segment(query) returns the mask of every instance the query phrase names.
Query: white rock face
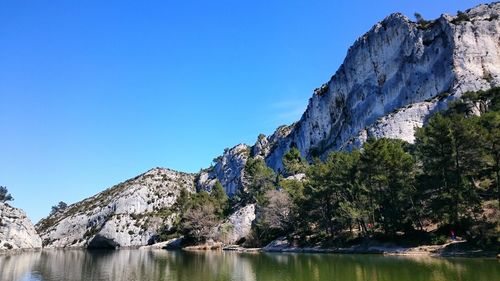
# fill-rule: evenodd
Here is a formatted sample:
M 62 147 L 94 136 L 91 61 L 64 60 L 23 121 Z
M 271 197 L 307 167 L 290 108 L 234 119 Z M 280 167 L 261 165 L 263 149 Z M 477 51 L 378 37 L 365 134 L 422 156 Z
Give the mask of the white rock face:
M 5 203 L 0 203 L 0 251 L 5 250 L 42 248 L 42 241 L 40 237 L 36 232 L 34 226 L 26 215 L 25 212 L 20 209 L 12 207 Z
M 329 82 L 316 89 L 306 111 L 297 123 L 280 127 L 269 138 L 261 134 L 250 150 L 253 157 L 264 158 L 267 164 L 276 171 L 282 170 L 282 157 L 292 147 L 297 147 L 303 156 L 309 159 L 315 156 L 325 157 L 329 151 L 359 147 L 369 138 L 396 138 L 414 142 L 414 131 L 416 127 L 421 127 L 433 113 L 447 108 L 447 103 L 459 97 L 463 92 L 482 90 L 500 85 L 500 2 L 488 5 L 481 5 L 466 12 L 462 19 L 445 14 L 424 29 L 401 14 L 393 14 L 374 26 L 371 30 L 358 39 L 350 49 L 343 63 Z M 240 152 L 248 150 L 246 145 L 239 145 L 224 153 L 217 161 L 215 167 L 200 174 L 198 185 L 201 189 L 210 190 L 217 178 L 231 196 L 241 187 L 241 180 L 248 155 Z
M 266 138 L 264 134 L 259 135 L 257 141 L 252 148 L 252 156 L 258 158 L 263 158 L 267 157 L 272 150 L 279 148 L 279 144 L 285 140 L 292 131 L 295 125 L 295 124 L 288 126 L 284 125 L 277 128 L 275 132 L 270 136 Z
M 421 127 L 433 113 L 447 108 L 447 103 L 459 97 L 463 92 L 482 90 L 500 85 L 500 3 L 481 5 L 467 11 L 462 18 L 444 15 L 424 29 L 401 14 L 393 14 L 374 26 L 371 30 L 358 39 L 350 49 L 343 63 L 329 82 L 317 89 L 300 121 L 289 126 L 281 126 L 270 137 L 260 135 L 252 148 L 242 144 L 226 151 L 216 162 L 215 166 L 201 173 L 197 185 L 199 189 L 210 190 L 218 179 L 228 194 L 233 195 L 242 185 L 242 178 L 249 148 L 251 157 L 264 158 L 267 164 L 276 171 L 282 170 L 282 157 L 292 147 L 297 147 L 303 156 L 309 159 L 315 156 L 325 157 L 329 151 L 359 147 L 369 138 L 396 138 L 414 142 L 414 131 L 416 127 Z
M 233 244 L 237 243 L 250 234 L 251 230 L 252 223 L 256 217 L 255 208 L 255 204 L 250 204 L 244 207 L 243 207 L 228 217 L 230 218 L 220 226 L 218 231 L 221 233 L 221 240 L 228 244 Z
M 217 180 L 224 186 L 226 194 L 230 196 L 234 195 L 238 189 L 242 186 L 242 179 L 246 162 L 250 154 L 250 147 L 244 144 L 240 144 L 230 149 L 227 149 L 221 157 L 217 158 L 215 166 L 205 171 L 203 171 L 199 174 L 197 185 L 199 189 L 210 191 Z
M 223 185 L 227 194 L 232 196 L 241 188 L 245 165 L 249 156 L 263 158 L 270 167 L 277 171 L 282 169 L 282 157 L 292 147 L 297 147 L 302 155 L 308 159 L 315 156 L 324 157 L 331 151 L 359 147 L 369 138 L 396 138 L 414 142 L 414 127 L 421 127 L 433 113 L 446 108 L 448 102 L 458 98 L 465 92 L 489 89 L 500 85 L 500 2 L 476 7 L 459 16 L 444 15 L 424 28 L 401 14 L 390 15 L 357 40 L 349 50 L 343 63 L 329 81 L 315 91 L 305 112 L 297 123 L 280 127 L 270 136 L 260 135 L 253 147 L 241 144 L 227 150 L 215 160 L 214 166 L 195 175 L 176 172 L 165 169 L 154 169 L 142 175 L 71 206 L 63 212 L 48 217 L 36 226 L 46 247 L 116 246 L 139 246 L 148 244 L 162 226 L 169 227 L 177 214 L 165 215 L 176 199 L 182 187 L 194 193 L 196 177 L 196 189 L 210 191 L 217 180 Z M 225 241 L 235 243 L 248 235 L 255 216 L 255 205 L 249 205 L 234 213 L 224 225 Z
M 161 227 L 170 228 L 176 214 L 170 212 L 170 208 L 175 202 L 181 190 L 185 189 L 189 192 L 194 192 L 194 175 L 183 173 L 161 168 L 155 168 L 135 178 L 117 185 L 94 196 L 72 205 L 62 212 L 49 216 L 35 226 L 41 235 L 45 247 L 121 247 L 146 245 L 151 242 Z
M 329 151 L 349 148 L 360 145 L 369 137 L 379 138 L 384 137 L 403 139 L 410 142 L 414 140 L 414 128 L 422 126 L 433 113 L 446 107 L 448 101 L 458 98 L 463 92 L 482 90 L 500 85 L 500 2 L 487 5 L 481 5 L 468 11 L 461 18 L 443 15 L 428 27 L 422 28 L 401 14 L 393 14 L 374 26 L 370 31 L 357 40 L 349 50 L 344 62 L 329 82 L 313 95 L 306 111 L 287 136 L 274 144 L 272 148 L 264 152 L 267 164 L 276 170 L 282 169 L 281 158 L 291 146 L 297 146 L 302 155 L 310 159 L 314 156 L 325 156 Z

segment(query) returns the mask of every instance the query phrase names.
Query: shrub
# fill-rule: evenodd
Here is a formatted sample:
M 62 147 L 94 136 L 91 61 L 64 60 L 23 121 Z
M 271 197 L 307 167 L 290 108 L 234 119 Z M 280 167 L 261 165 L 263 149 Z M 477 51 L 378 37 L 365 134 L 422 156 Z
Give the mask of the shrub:
M 7 188 L 4 186 L 0 186 L 0 202 L 14 201 L 12 200 L 14 200 L 12 196 L 8 192 Z
M 444 235 L 440 235 L 433 237 L 431 240 L 431 244 L 434 245 L 441 245 L 447 243 L 448 239 L 448 237 Z
M 470 21 L 470 19 L 468 15 L 467 14 L 460 11 L 457 11 L 457 16 L 450 22 L 454 24 L 459 24 L 459 23 L 467 21 Z
M 416 12 L 417 13 L 414 13 L 415 18 L 419 29 L 425 29 L 430 28 L 433 22 L 431 21 L 425 20 L 421 14 Z
M 321 96 L 327 93 L 329 89 L 329 87 L 327 83 L 324 84 L 319 88 L 314 89 L 314 94 L 315 94 L 319 96 Z
M 56 213 L 61 212 L 67 209 L 68 207 L 68 206 L 65 202 L 61 201 L 56 205 L 51 207 L 51 211 L 50 214 L 52 215 Z

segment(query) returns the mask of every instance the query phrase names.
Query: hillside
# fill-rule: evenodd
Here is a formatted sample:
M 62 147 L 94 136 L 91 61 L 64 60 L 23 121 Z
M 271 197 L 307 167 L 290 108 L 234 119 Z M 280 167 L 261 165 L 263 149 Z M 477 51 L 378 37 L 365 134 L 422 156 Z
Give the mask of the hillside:
M 145 245 L 154 242 L 160 231 L 171 228 L 178 217 L 174 205 L 182 190 L 193 193 L 197 190 L 211 190 L 219 181 L 227 194 L 233 195 L 242 190 L 244 183 L 244 170 L 248 159 L 264 159 L 268 166 L 277 173 L 283 170 L 282 157 L 292 148 L 297 148 L 301 156 L 310 161 L 315 155 L 325 159 L 329 152 L 359 147 L 370 138 L 394 138 L 413 142 L 415 128 L 420 127 L 436 112 L 447 108 L 449 102 L 457 99 L 465 92 L 483 90 L 500 86 L 500 2 L 487 5 L 481 5 L 455 16 L 445 15 L 427 23 L 417 23 L 400 14 L 390 15 L 357 40 L 349 50 L 343 63 L 329 81 L 315 90 L 307 108 L 299 121 L 291 125 L 278 128 L 271 136 L 260 135 L 253 146 L 241 144 L 227 150 L 215 160 L 214 165 L 195 175 L 157 168 L 73 205 L 61 212 L 49 216 L 36 225 L 46 247 L 117 247 Z M 242 221 L 256 214 L 247 213 L 231 221 Z

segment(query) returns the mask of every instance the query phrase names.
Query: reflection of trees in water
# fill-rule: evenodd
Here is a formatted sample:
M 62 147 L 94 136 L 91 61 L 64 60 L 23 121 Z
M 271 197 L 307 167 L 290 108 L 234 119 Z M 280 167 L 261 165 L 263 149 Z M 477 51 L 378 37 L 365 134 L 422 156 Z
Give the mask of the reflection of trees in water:
M 341 281 L 368 280 L 372 281 L 383 280 L 413 281 L 428 280 L 469 280 L 480 281 L 493 280 L 500 275 L 500 267 L 495 260 L 446 259 L 426 258 L 387 257 L 371 255 L 292 254 L 259 254 L 224 252 L 191 252 L 152 250 L 125 250 L 115 251 L 51 250 L 5 255 L 0 255 L 0 280 L 21 280 L 27 276 L 32 276 L 32 280 L 175 280 L 181 281 L 202 280 L 276 280 L 280 281 L 297 280 L 337 280 Z
M 165 275 L 161 276 L 165 280 L 218 280 L 222 281 L 227 280 L 256 280 L 253 270 L 253 264 L 246 259 L 240 256 L 236 253 L 230 253 L 218 251 L 206 252 L 175 252 L 153 251 L 151 252 L 156 258 L 157 268 L 161 270 L 165 270 Z
M 376 255 L 345 255 L 323 254 L 264 254 L 255 256 L 254 266 L 257 280 L 374 280 L 396 280 L 400 281 L 439 280 L 462 280 L 487 281 L 498 277 L 500 273 L 500 268 L 495 260 L 467 259 L 445 259 L 425 257 L 387 257 Z

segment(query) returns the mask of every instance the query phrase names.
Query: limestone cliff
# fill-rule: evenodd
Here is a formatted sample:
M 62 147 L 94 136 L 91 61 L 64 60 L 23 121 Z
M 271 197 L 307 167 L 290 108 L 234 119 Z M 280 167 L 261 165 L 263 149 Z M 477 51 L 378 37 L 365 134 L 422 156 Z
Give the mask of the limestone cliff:
M 121 247 L 146 245 L 153 241 L 160 228 L 170 228 L 176 215 L 169 210 L 175 202 L 181 190 L 185 189 L 190 192 L 194 192 L 194 175 L 161 168 L 155 168 L 133 179 L 128 180 L 85 200 L 69 206 L 66 210 L 52 215 L 40 221 L 35 227 L 41 235 L 44 247 Z
M 36 232 L 34 226 L 26 215 L 21 209 L 15 208 L 5 203 L 0 203 L 0 251 L 7 250 L 41 248 L 42 246 L 42 242 L 40 237 Z
M 378 23 L 351 46 L 343 63 L 329 81 L 315 90 L 306 110 L 299 121 L 289 126 L 281 126 L 270 136 L 259 135 L 255 144 L 250 148 L 251 156 L 264 158 L 267 164 L 276 171 L 282 169 L 281 158 L 293 146 L 297 147 L 303 156 L 310 160 L 315 156 L 325 157 L 330 151 L 359 147 L 369 138 L 397 138 L 413 143 L 415 127 L 421 127 L 432 114 L 447 107 L 447 103 L 459 97 L 464 92 L 482 90 L 500 85 L 500 2 L 487 5 L 480 5 L 456 16 L 444 15 L 426 24 L 414 22 L 402 14 L 393 14 Z M 248 156 L 240 156 L 243 145 L 239 145 L 218 157 L 215 168 L 202 172 L 197 185 L 203 189 L 210 189 L 218 178 L 229 194 L 233 194 L 241 185 L 242 172 Z
M 344 61 L 331 80 L 315 91 L 304 114 L 287 135 L 277 141 L 273 141 L 272 136 L 265 141 L 269 146 L 262 150 L 268 165 L 278 171 L 281 167 L 281 157 L 292 146 L 296 146 L 304 157 L 323 156 L 330 151 L 349 148 L 360 145 L 369 137 L 386 137 L 403 139 L 412 143 L 415 127 L 421 126 L 432 113 L 445 108 L 448 102 L 457 98 L 464 92 L 482 90 L 500 85 L 500 2 L 487 5 L 481 5 L 455 16 L 444 15 L 428 24 L 414 23 L 402 14 L 393 14 L 374 26 L 371 30 L 359 38 L 349 50 Z M 257 146 L 264 141 L 259 140 Z
M 217 180 L 223 185 L 227 194 L 231 196 L 235 194 L 238 189 L 242 186 L 242 179 L 244 167 L 247 160 L 250 155 L 250 147 L 244 144 L 240 144 L 230 149 L 226 149 L 223 155 L 215 159 L 214 158 L 215 165 L 205 170 L 200 172 L 197 182 L 198 189 L 210 191 Z
M 422 126 L 430 115 L 445 108 L 448 103 L 467 91 L 474 91 L 500 86 L 500 2 L 487 5 L 481 5 L 455 16 L 445 15 L 427 23 L 415 23 L 400 13 L 390 15 L 357 40 L 349 50 L 343 63 L 329 81 L 314 91 L 307 108 L 299 121 L 289 126 L 281 126 L 270 136 L 260 135 L 252 147 L 242 144 L 225 150 L 222 156 L 215 159 L 213 166 L 196 175 L 177 172 L 165 169 L 155 169 L 71 206 L 62 212 L 49 216 L 36 225 L 46 247 L 138 246 L 148 244 L 157 233 L 159 228 L 171 226 L 176 214 L 168 212 L 183 187 L 191 192 L 198 190 L 210 190 L 217 180 L 221 182 L 227 194 L 234 195 L 241 186 L 245 163 L 249 157 L 262 157 L 270 167 L 278 172 L 282 167 L 281 158 L 293 145 L 308 159 L 317 156 L 323 157 L 330 151 L 358 147 L 370 137 L 382 137 L 397 138 L 412 142 L 415 127 Z M 236 212 L 225 225 L 229 228 L 227 240 L 233 242 L 242 239 L 249 230 L 255 215 L 254 206 L 245 206 L 240 212 Z

